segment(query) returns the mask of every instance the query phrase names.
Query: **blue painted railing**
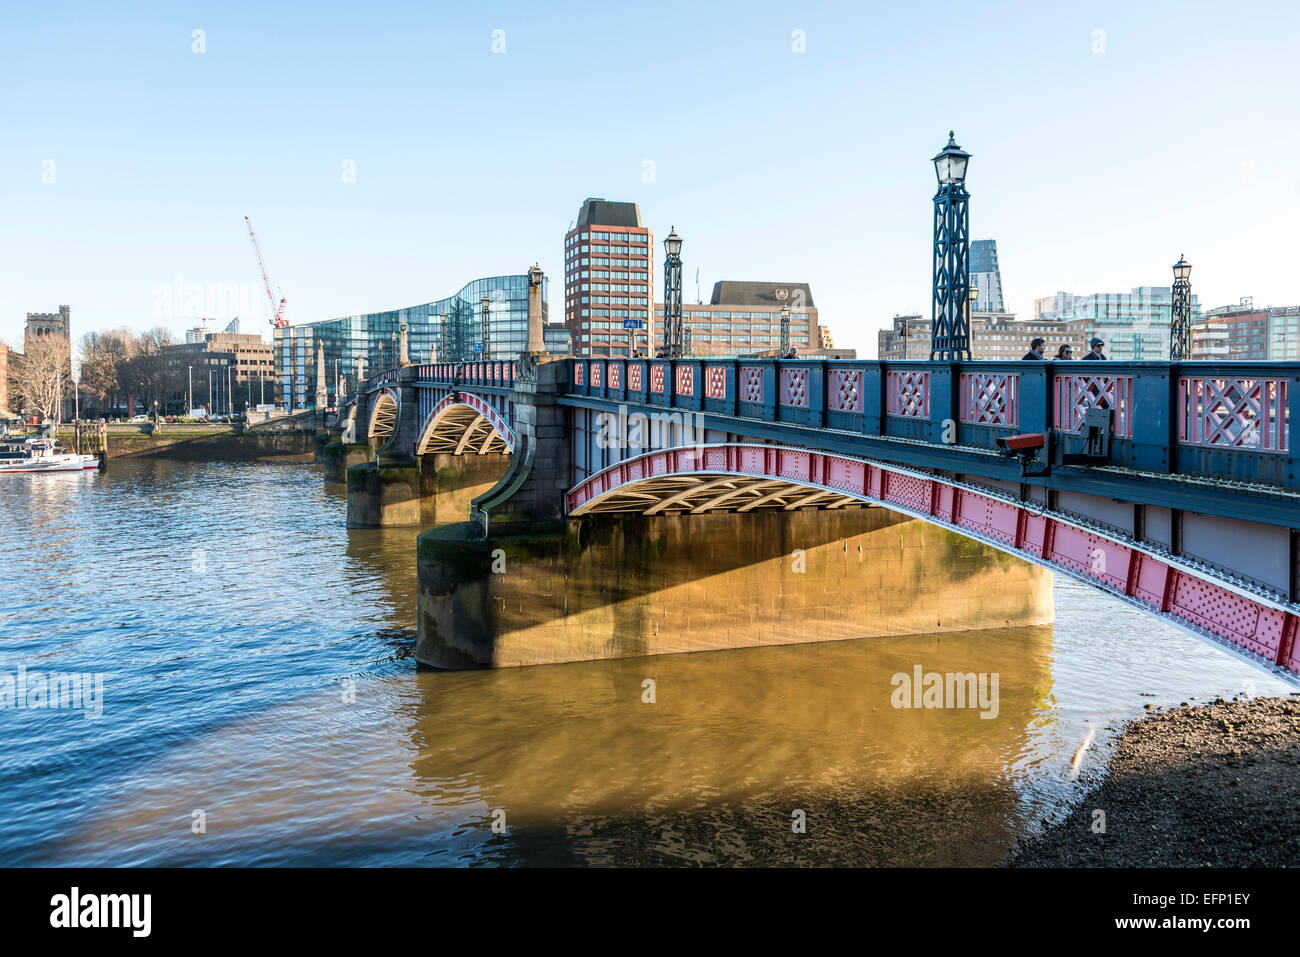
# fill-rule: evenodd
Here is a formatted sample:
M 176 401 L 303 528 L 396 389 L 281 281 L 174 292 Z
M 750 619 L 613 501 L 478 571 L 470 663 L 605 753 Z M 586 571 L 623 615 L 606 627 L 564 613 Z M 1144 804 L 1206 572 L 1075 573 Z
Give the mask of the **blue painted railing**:
M 866 435 L 993 449 L 998 437 L 1019 432 L 1077 431 L 1087 407 L 1113 408 L 1111 463 L 1148 471 L 1202 476 L 1300 488 L 1300 437 L 1292 435 L 1300 419 L 1300 363 L 1254 362 L 934 362 L 738 359 L 623 359 L 570 357 L 569 394 L 664 409 L 709 412 L 727 416 Z

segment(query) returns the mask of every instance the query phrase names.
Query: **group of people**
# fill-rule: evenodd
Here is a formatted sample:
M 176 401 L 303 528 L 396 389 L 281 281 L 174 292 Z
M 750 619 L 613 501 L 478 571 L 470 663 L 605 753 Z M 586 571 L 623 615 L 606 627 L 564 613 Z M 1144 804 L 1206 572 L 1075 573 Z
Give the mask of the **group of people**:
M 1039 361 L 1045 361 L 1046 339 L 1040 337 L 1032 340 L 1030 351 L 1024 356 L 1022 360 Z M 1107 358 L 1104 353 L 1104 341 L 1094 336 L 1089 343 L 1090 350 L 1081 358 L 1085 360 L 1103 360 Z M 1058 360 L 1073 360 L 1072 347 L 1069 343 L 1060 345 L 1054 358 Z

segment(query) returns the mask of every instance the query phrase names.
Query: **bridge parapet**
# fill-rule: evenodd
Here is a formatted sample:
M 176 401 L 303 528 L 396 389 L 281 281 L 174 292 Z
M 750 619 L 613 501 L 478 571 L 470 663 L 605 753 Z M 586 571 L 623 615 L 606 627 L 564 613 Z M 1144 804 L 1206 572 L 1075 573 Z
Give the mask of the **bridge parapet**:
M 1113 410 L 1109 464 L 1143 471 L 1300 488 L 1300 439 L 1290 435 L 1300 421 L 1300 363 L 1244 362 L 923 362 L 709 358 L 635 359 L 571 357 L 568 394 L 654 408 L 697 412 L 945 446 L 997 449 L 997 438 L 1020 432 L 1078 433 L 1088 407 Z

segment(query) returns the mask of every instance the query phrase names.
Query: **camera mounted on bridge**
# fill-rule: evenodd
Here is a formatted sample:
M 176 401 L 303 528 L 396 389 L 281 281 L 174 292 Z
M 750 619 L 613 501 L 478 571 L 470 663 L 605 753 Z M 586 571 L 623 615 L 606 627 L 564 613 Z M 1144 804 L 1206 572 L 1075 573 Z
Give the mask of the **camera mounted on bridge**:
M 1050 476 L 1054 465 L 1094 465 L 1107 463 L 1109 458 L 1113 410 L 1102 407 L 1090 407 L 1085 409 L 1079 432 L 1073 433 L 1050 429 L 1045 433 L 1025 433 L 997 438 L 996 443 L 1004 456 L 1019 458 L 1022 477 Z M 1078 439 L 1078 451 L 1065 452 L 1065 444 L 1072 439 Z M 1045 449 L 1045 463 L 1039 463 L 1037 452 Z M 1030 470 L 1033 464 L 1041 464 L 1039 470 Z

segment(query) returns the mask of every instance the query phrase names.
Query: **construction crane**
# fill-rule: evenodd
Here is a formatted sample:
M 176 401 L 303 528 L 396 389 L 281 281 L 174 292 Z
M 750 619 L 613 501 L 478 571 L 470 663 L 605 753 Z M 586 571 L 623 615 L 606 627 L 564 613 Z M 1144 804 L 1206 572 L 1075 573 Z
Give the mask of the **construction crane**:
M 273 327 L 278 328 L 287 327 L 289 324 L 285 315 L 288 301 L 281 295 L 277 306 L 276 298 L 272 290 L 272 282 L 267 271 L 259 241 L 253 228 L 249 216 L 244 216 L 253 247 L 258 261 L 266 291 L 274 316 L 270 321 Z

